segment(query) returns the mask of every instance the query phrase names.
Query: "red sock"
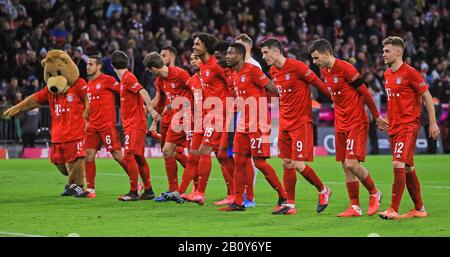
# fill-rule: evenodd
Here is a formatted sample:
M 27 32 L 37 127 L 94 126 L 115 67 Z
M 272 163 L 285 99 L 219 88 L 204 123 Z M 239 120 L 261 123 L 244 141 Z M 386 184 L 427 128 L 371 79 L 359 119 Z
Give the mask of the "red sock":
M 406 182 L 405 168 L 394 168 L 394 182 L 392 186 L 392 195 L 391 208 L 393 208 L 397 213 L 399 208 L 399 207 L 404 190 Z
M 128 165 L 124 157 L 122 160 L 123 161 L 118 161 L 118 162 L 125 172 L 128 174 L 128 168 L 127 164 Z
M 183 173 L 182 180 L 178 189 L 178 192 L 181 194 L 185 193 L 190 182 L 195 176 L 199 159 L 199 155 L 189 154 L 188 159 L 187 165 Z
M 244 200 L 243 195 L 245 190 L 245 186 L 246 176 L 248 176 L 246 165 L 248 163 L 248 159 L 244 156 L 239 154 L 235 154 L 234 156 L 234 160 L 235 170 L 233 178 L 234 180 L 234 189 L 235 201 L 234 199 L 235 204 L 242 206 L 244 202 Z
M 95 184 L 96 168 L 95 161 L 85 161 L 85 171 L 87 186 L 87 188 L 93 189 L 95 188 Z
M 185 168 L 186 168 L 187 162 L 188 161 L 188 157 L 184 154 L 180 153 L 176 153 L 175 156 L 176 161 L 177 161 Z
M 212 166 L 211 161 L 211 156 L 209 155 L 201 155 L 199 160 L 198 167 L 198 177 L 199 181 L 198 188 L 197 192 L 203 193 L 205 192 L 208 181 Z
M 361 182 L 368 191 L 371 196 L 377 192 L 377 188 L 376 188 L 374 183 L 369 173 L 366 178 L 363 180 Z
M 138 188 L 138 187 L 139 168 L 133 154 L 127 154 L 124 161 L 127 163 L 129 180 L 130 180 L 130 191 L 137 192 Z
M 420 184 L 416 174 L 416 170 L 414 170 L 410 172 L 406 172 L 406 185 L 409 193 L 415 205 L 415 210 L 420 210 L 423 206 L 423 204 L 421 196 Z
M 266 160 L 262 159 L 254 159 L 254 163 L 256 167 L 257 168 L 264 174 L 266 179 L 273 188 L 277 191 L 280 198 L 282 198 L 286 199 L 287 197 L 286 191 L 284 189 L 280 181 L 277 176 L 275 171 L 271 165 L 266 162 Z
M 283 179 L 284 188 L 285 188 L 287 195 L 287 203 L 290 204 L 294 204 L 295 202 L 295 197 L 296 177 L 296 172 L 294 168 L 290 168 L 290 169 L 285 168 L 284 170 Z
M 146 157 L 134 155 L 137 161 L 139 166 L 139 170 L 140 176 L 143 182 L 145 190 L 146 190 L 152 187 L 151 183 L 150 170 L 147 162 L 145 158 Z
M 245 158 L 245 173 L 246 171 L 245 178 L 245 190 L 246 196 L 249 201 L 254 201 L 254 178 L 255 172 L 254 168 L 252 164 L 251 158 L 247 157 L 243 157 Z
M 233 194 L 234 190 L 233 176 L 234 170 L 234 163 L 232 158 L 228 158 L 228 156 L 224 158 L 218 158 L 218 160 L 220 164 L 220 166 L 225 182 L 227 186 L 227 195 L 229 195 Z
M 347 182 L 346 184 L 348 195 L 350 199 L 350 204 L 353 205 L 360 205 L 359 198 L 359 181 L 355 181 L 351 182 Z
M 310 166 L 306 165 L 304 170 L 301 172 L 300 173 L 309 183 L 316 187 L 316 188 L 319 192 L 323 190 L 324 188 L 324 186 L 321 180 Z
M 168 191 L 171 192 L 178 190 L 178 184 L 177 169 L 177 165 L 176 161 L 174 157 L 169 157 L 171 158 L 166 158 L 164 159 L 165 163 L 166 173 L 168 180 L 169 187 Z

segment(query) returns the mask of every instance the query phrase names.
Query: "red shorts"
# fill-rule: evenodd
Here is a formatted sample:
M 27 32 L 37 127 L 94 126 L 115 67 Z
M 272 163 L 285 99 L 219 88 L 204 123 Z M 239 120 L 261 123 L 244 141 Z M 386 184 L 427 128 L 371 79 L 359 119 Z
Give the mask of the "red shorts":
M 78 140 L 61 143 L 52 143 L 50 157 L 51 163 L 56 164 L 62 164 L 69 163 L 74 161 L 78 158 L 84 158 L 85 156 L 84 139 L 80 139 Z
M 203 138 L 203 133 L 193 133 L 192 136 L 190 144 L 190 148 L 188 149 L 194 150 L 198 150 L 202 142 Z
M 216 153 L 219 149 L 222 135 L 222 132 L 217 132 L 219 131 L 214 130 L 214 128 L 207 127 L 205 130 L 201 144 L 207 145 L 212 147 L 215 152 L 216 150 Z
M 106 148 L 107 151 L 112 151 L 121 150 L 121 146 L 119 134 L 116 127 L 110 127 L 103 130 L 99 130 L 89 129 L 86 131 L 85 138 L 85 149 L 93 149 L 100 150 L 102 143 Z
M 278 138 L 278 145 L 280 153 L 279 153 L 278 157 L 285 159 L 290 159 L 296 161 L 304 161 L 309 162 L 313 161 L 314 156 L 313 133 L 313 127 L 311 123 L 305 123 L 298 128 L 293 130 L 280 130 Z
M 270 140 L 268 136 L 263 134 L 259 130 L 258 132 L 248 133 L 249 134 L 237 132 L 235 134 L 233 145 L 233 152 L 245 155 L 250 155 L 253 157 L 262 157 L 266 158 L 270 157 Z
M 360 161 L 364 161 L 365 160 L 367 141 L 368 136 L 369 124 L 368 123 L 364 123 L 346 132 L 335 132 L 336 161 L 342 161 L 346 159 L 356 159 Z
M 404 124 L 397 134 L 390 136 L 390 140 L 391 148 L 393 155 L 393 161 L 405 162 L 408 166 L 414 166 L 414 152 L 416 147 L 416 143 L 420 127 L 420 125 L 416 123 L 411 123 L 407 124 Z
M 133 154 L 137 155 L 144 156 L 144 151 L 146 135 L 146 132 L 141 130 L 134 129 L 124 130 L 124 154 L 132 153 Z
M 172 128 L 169 128 L 166 134 L 165 142 L 171 143 L 176 145 L 189 148 L 190 144 L 190 139 L 191 135 L 189 134 L 192 132 L 187 132 L 187 133 L 184 131 L 179 132 L 175 132 Z

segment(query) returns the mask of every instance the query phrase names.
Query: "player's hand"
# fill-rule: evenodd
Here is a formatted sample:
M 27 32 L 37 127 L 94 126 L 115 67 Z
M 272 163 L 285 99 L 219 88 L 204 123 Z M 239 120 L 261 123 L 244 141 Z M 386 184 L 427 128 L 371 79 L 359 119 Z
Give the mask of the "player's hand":
M 151 117 L 152 115 L 153 120 L 158 121 L 162 118 L 161 117 L 157 112 L 155 109 L 151 109 L 150 111 Z
M 14 116 L 20 112 L 19 108 L 18 108 L 15 106 L 9 108 L 5 111 L 4 111 L 3 115 L 9 118 Z
M 383 117 L 379 116 L 376 120 L 376 124 L 378 128 L 382 131 L 388 132 L 388 123 Z
M 438 125 L 435 123 L 433 123 L 429 125 L 429 134 L 432 139 L 437 140 L 439 136 L 440 132 Z

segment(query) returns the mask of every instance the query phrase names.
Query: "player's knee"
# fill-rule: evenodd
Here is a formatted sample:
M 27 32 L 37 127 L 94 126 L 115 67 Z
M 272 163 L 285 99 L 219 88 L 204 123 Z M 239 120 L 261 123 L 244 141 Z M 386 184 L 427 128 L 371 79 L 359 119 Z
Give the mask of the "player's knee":
M 170 158 L 176 155 L 175 154 L 171 149 L 170 149 L 166 147 L 165 146 L 162 150 L 164 158 Z
M 85 158 L 86 161 L 94 161 L 95 159 L 95 157 L 96 151 L 91 149 L 86 149 L 86 153 Z
M 394 161 L 393 162 L 393 167 L 396 168 L 405 168 L 405 164 L 404 162 Z
M 197 154 L 189 153 L 188 158 L 188 165 L 195 166 L 197 165 L 199 160 L 199 156 Z
M 121 161 L 122 161 L 124 157 L 121 150 L 116 150 L 118 151 L 112 151 L 111 154 L 115 160 L 120 162 Z
M 412 166 L 406 165 L 405 168 L 405 172 L 413 172 L 415 170 L 414 166 Z
M 293 165 L 295 168 L 297 170 L 301 172 L 303 172 L 304 171 L 306 167 L 306 163 L 302 161 L 297 161 L 293 163 Z
M 357 170 L 358 166 L 358 165 L 357 161 L 351 160 L 345 160 L 344 164 L 345 168 L 353 172 Z
M 294 168 L 294 164 L 292 160 L 288 159 L 283 159 L 283 168 L 286 169 L 292 169 Z
M 266 163 L 266 160 L 264 159 L 259 158 L 255 158 L 253 159 L 255 167 L 260 170 L 261 170 Z
M 242 155 L 238 154 L 235 154 L 234 157 L 234 163 L 236 167 L 241 167 L 246 165 L 246 157 Z

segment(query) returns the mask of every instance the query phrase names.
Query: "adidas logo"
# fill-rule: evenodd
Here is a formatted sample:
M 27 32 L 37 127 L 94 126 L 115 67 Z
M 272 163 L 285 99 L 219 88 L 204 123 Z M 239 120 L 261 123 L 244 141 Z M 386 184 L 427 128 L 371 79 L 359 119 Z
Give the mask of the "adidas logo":
M 206 139 L 205 142 L 209 142 L 209 139 Z
M 303 158 L 303 155 L 300 153 L 298 156 L 299 158 Z
M 397 153 L 396 158 L 401 158 L 401 156 L 402 155 L 398 154 Z
M 259 149 L 257 153 L 260 154 L 263 152 L 260 150 Z
M 350 155 L 354 155 L 354 152 L 352 151 L 349 152 Z

